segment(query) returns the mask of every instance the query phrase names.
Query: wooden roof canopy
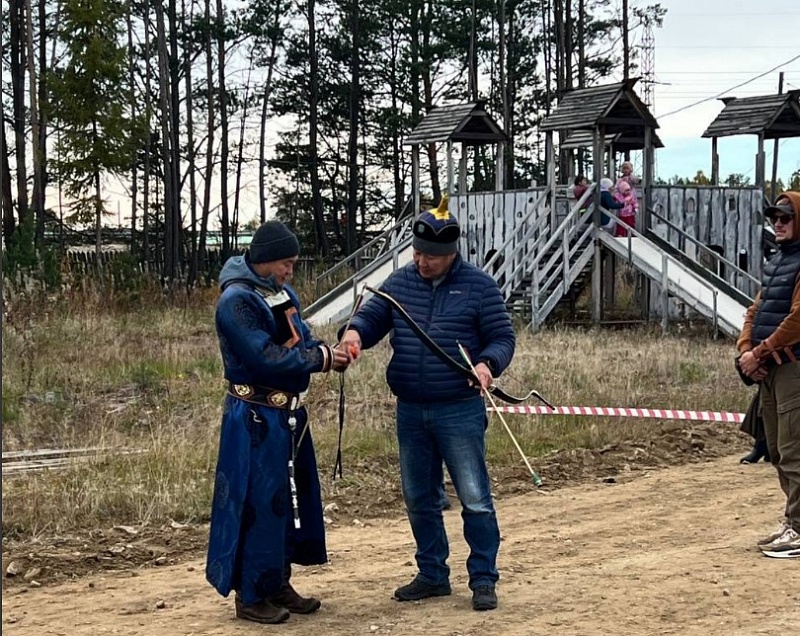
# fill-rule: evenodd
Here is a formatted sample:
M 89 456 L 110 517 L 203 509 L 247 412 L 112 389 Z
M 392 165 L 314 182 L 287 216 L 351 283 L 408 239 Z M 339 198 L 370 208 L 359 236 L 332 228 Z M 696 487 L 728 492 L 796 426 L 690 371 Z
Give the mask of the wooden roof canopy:
M 483 145 L 507 141 L 507 137 L 502 129 L 488 113 L 483 102 L 441 106 L 433 108 L 419 123 L 404 141 L 404 145 L 415 145 L 447 141 L 462 142 L 468 145 Z
M 569 131 L 568 139 L 572 138 L 572 144 L 583 143 L 584 134 L 577 134 L 573 131 L 592 131 L 603 125 L 607 137 L 615 138 L 614 147 L 618 150 L 639 150 L 644 148 L 644 127 L 658 128 L 658 122 L 633 89 L 639 78 L 633 78 L 626 81 L 605 85 L 570 90 L 563 95 L 557 107 L 540 125 L 542 131 Z M 663 147 L 663 143 L 653 134 L 653 142 L 656 147 Z M 562 143 L 570 143 L 562 139 Z
M 793 90 L 786 93 L 771 95 L 740 98 L 730 97 L 721 99 L 726 105 L 702 135 L 703 138 L 711 138 L 747 134 L 763 135 L 765 139 L 780 139 L 800 136 L 800 90 Z
M 605 147 L 612 146 L 616 151 L 637 150 L 641 150 L 644 146 L 644 136 L 643 131 L 639 130 L 634 137 L 622 134 L 624 133 L 616 133 L 612 135 L 605 135 L 604 140 Z M 587 130 L 577 130 L 569 133 L 566 140 L 561 141 L 560 146 L 563 149 L 570 149 L 591 148 L 593 145 L 593 131 Z M 652 140 L 655 148 L 663 148 L 664 144 L 656 134 L 652 132 Z

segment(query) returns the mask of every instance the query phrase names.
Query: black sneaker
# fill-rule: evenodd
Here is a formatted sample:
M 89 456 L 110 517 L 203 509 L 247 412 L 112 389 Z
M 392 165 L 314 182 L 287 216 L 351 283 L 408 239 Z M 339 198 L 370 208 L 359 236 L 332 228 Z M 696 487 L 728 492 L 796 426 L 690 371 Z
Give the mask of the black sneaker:
M 395 599 L 402 602 L 420 600 L 431 597 L 449 596 L 451 593 L 451 587 L 449 583 L 434 585 L 429 584 L 423 581 L 417 576 L 409 584 L 402 586 L 395 590 L 394 595 Z
M 498 604 L 498 600 L 494 586 L 485 585 L 476 587 L 473 591 L 472 604 L 474 610 L 479 611 L 484 611 L 496 609 Z
M 760 440 L 755 442 L 750 452 L 745 456 L 740 459 L 740 463 L 745 464 L 756 464 L 762 457 L 765 463 L 770 463 L 770 458 L 766 442 L 766 440 Z

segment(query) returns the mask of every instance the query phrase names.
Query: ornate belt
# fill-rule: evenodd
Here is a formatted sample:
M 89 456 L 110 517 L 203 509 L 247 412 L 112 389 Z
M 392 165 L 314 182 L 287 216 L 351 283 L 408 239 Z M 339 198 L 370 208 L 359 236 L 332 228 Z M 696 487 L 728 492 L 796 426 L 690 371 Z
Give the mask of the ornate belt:
M 229 383 L 228 388 L 229 394 L 241 400 L 274 408 L 289 410 L 295 410 L 299 408 L 303 405 L 306 393 L 295 393 L 254 385 L 239 384 Z

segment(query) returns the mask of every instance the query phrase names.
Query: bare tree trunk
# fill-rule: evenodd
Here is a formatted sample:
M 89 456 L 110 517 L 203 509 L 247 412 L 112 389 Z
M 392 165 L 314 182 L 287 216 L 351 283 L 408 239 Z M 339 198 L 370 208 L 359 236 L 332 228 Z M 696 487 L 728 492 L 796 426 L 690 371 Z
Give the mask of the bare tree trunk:
M 170 148 L 172 139 L 171 126 L 171 103 L 167 48 L 163 8 L 159 2 L 155 2 L 157 24 L 156 22 L 159 75 L 159 90 L 161 114 L 160 120 L 161 124 L 162 140 L 161 144 L 164 182 L 165 248 L 164 277 L 173 283 L 178 274 L 178 253 L 176 249 L 176 235 L 178 230 L 175 226 L 176 213 L 174 209 L 175 196 L 174 189 L 174 180 L 172 170 L 173 162 L 170 154 L 174 151 Z
M 103 273 L 102 252 L 102 224 L 103 206 L 100 179 L 100 169 L 96 166 L 93 174 L 94 196 L 95 220 L 95 251 L 97 262 L 97 268 L 100 275 L 98 279 L 102 287 L 103 282 L 102 273 Z M 97 141 L 98 133 L 96 119 L 92 120 L 92 146 L 97 148 Z
M 221 135 L 220 178 L 221 216 L 222 248 L 222 261 L 225 262 L 231 253 L 230 226 L 228 200 L 228 186 L 227 182 L 228 172 L 229 139 L 228 128 L 228 102 L 225 84 L 225 24 L 222 0 L 216 0 L 217 19 L 218 75 L 219 104 Z
M 169 0 L 168 10 L 169 42 L 168 68 L 169 76 L 169 103 L 170 161 L 169 165 L 172 184 L 170 195 L 172 200 L 170 208 L 172 216 L 172 251 L 174 255 L 175 271 L 175 277 L 183 277 L 183 242 L 182 238 L 183 222 L 181 213 L 182 203 L 181 159 L 180 154 L 180 105 L 179 101 L 180 79 L 180 70 L 181 64 L 178 53 L 178 45 L 179 39 L 176 0 Z
M 565 73 L 566 89 L 572 89 L 574 85 L 573 78 L 573 56 L 574 52 L 573 47 L 573 31 L 572 0 L 565 0 Z
M 308 25 L 309 48 L 310 70 L 309 141 L 309 154 L 313 212 L 318 251 L 323 258 L 328 258 L 330 251 L 329 243 L 325 226 L 324 214 L 322 204 L 320 179 L 319 174 L 319 159 L 317 147 L 319 86 L 318 75 L 318 59 L 316 39 L 315 0 L 308 0 Z
M 149 55 L 145 61 L 145 119 L 144 124 L 145 132 L 145 150 L 143 170 L 142 221 L 142 231 L 143 235 L 142 246 L 142 256 L 141 261 L 144 269 L 148 271 L 150 254 L 149 219 L 150 189 L 150 170 L 151 166 L 150 159 L 152 140 L 151 128 L 152 118 L 152 95 L 151 91 L 152 69 Z M 143 22 L 145 37 L 145 50 L 149 51 L 151 43 L 150 36 L 152 26 L 150 22 L 150 7 L 149 0 L 145 0 Z
M 578 0 L 578 27 L 577 31 L 578 47 L 578 88 L 585 88 L 586 74 L 585 36 L 585 0 Z
M 15 228 L 15 220 L 13 212 L 13 203 L 9 153 L 6 134 L 5 119 L 2 106 L 2 102 L 0 101 L 0 187 L 1 196 L 0 200 L 2 204 L 2 230 L 4 240 L 7 246 L 8 239 L 13 235 Z
M 44 221 L 44 191 L 42 181 L 42 171 L 40 151 L 40 127 L 37 86 L 37 75 L 35 65 L 36 58 L 33 41 L 33 31 L 32 8 L 30 0 L 24 0 L 25 4 L 26 26 L 26 34 L 27 60 L 29 87 L 29 104 L 31 124 L 31 134 L 34 177 L 31 200 L 32 208 L 36 221 L 36 236 L 38 241 L 43 233 Z
M 496 170 L 503 171 L 505 186 L 513 188 L 513 144 L 511 140 L 511 105 L 509 99 L 509 82 L 506 71 L 508 67 L 506 53 L 506 0 L 499 0 L 498 31 L 498 56 L 499 80 L 503 119 L 503 130 L 509 139 L 504 156 L 504 164 L 496 166 Z M 509 179 L 509 171 L 511 171 L 511 179 Z
M 472 0 L 471 7 L 470 30 L 469 56 L 468 63 L 468 84 L 469 99 L 474 102 L 478 97 L 478 74 L 477 37 L 477 15 L 476 0 Z M 501 11 L 504 11 L 505 4 L 504 0 L 500 0 L 502 5 Z M 501 61 L 503 53 L 501 49 L 500 56 Z
M 253 61 L 251 56 L 245 88 L 242 112 L 240 120 L 240 125 L 238 151 L 236 157 L 235 182 L 233 216 L 232 228 L 233 230 L 233 248 L 238 249 L 239 215 L 240 193 L 243 160 L 244 162 L 243 151 L 245 143 L 245 125 L 247 120 L 248 108 L 250 96 L 250 84 Z
M 206 241 L 210 211 L 210 200 L 211 186 L 213 178 L 215 114 L 214 103 L 213 61 L 210 0 L 205 0 L 206 41 L 205 41 L 207 97 L 207 138 L 202 216 L 200 231 L 200 237 L 198 249 L 200 262 L 204 262 L 206 249 Z
M 357 246 L 357 224 L 359 172 L 358 167 L 358 137 L 360 105 L 360 62 L 359 58 L 360 36 L 359 32 L 360 24 L 358 0 L 351 0 L 350 4 L 351 16 L 350 14 L 352 35 L 349 121 L 350 125 L 348 151 L 348 197 L 346 235 L 346 251 L 348 255 L 354 252 Z
M 34 194 L 34 200 L 38 200 L 38 209 L 42 212 L 37 218 L 37 240 L 42 241 L 44 234 L 44 225 L 46 209 L 47 167 L 47 114 L 45 106 L 47 102 L 47 40 L 45 36 L 47 32 L 45 0 L 40 0 L 38 4 L 39 42 L 38 50 L 39 56 L 38 97 L 38 134 L 34 137 L 38 146 L 38 176 L 39 190 L 38 197 Z M 55 38 L 53 38 L 54 44 L 55 49 Z M 35 183 L 37 182 L 35 173 Z
M 425 112 L 430 113 L 433 108 L 433 92 L 431 72 L 431 55 L 430 36 L 432 27 L 430 18 L 433 0 L 429 0 L 426 4 L 427 10 L 422 23 L 423 27 L 422 36 L 422 57 L 423 63 L 422 74 L 425 105 Z M 441 191 L 437 151 L 435 142 L 427 145 L 431 183 L 434 201 L 438 202 L 441 198 Z
M 405 199 L 404 186 L 402 175 L 400 138 L 399 133 L 399 126 L 395 124 L 392 128 L 392 170 L 395 196 L 394 211 L 394 217 L 399 218 L 402 212 Z M 399 103 L 397 66 L 399 42 L 397 32 L 392 28 L 389 33 L 391 49 L 390 87 L 392 112 L 395 118 L 399 120 L 400 107 Z
M 578 0 L 578 24 L 577 29 L 578 51 L 578 88 L 585 88 L 586 76 L 585 32 L 585 0 Z M 586 164 L 586 151 L 582 148 L 578 150 L 577 168 L 578 174 L 585 174 Z
M 628 15 L 628 0 L 622 0 L 622 27 L 623 49 L 623 80 L 629 80 L 630 62 L 629 28 Z
M 26 115 L 24 94 L 25 70 L 25 54 L 21 46 L 24 20 L 24 0 L 10 0 L 10 35 L 11 41 L 10 60 L 13 100 L 13 125 L 15 133 L 15 145 L 17 200 L 17 205 L 20 225 L 26 221 L 28 214 L 27 172 L 27 163 L 25 133 L 26 125 Z
M 132 120 L 135 120 L 138 114 L 137 102 L 135 88 L 135 70 L 136 64 L 134 56 L 132 13 L 133 5 L 129 4 L 126 11 L 127 39 L 129 62 L 128 70 L 129 84 L 129 106 Z M 134 140 L 131 149 L 131 218 L 130 227 L 131 231 L 130 244 L 131 254 L 135 257 L 137 251 L 136 236 L 136 231 L 138 196 L 138 165 L 137 158 L 138 140 Z M 145 30 L 147 26 L 145 21 Z
M 266 219 L 266 201 L 265 197 L 266 189 L 265 175 L 266 169 L 265 155 L 266 151 L 266 126 L 269 102 L 271 94 L 273 73 L 276 62 L 276 53 L 278 41 L 278 29 L 280 22 L 282 5 L 281 0 L 276 0 L 274 10 L 274 20 L 271 31 L 270 50 L 267 74 L 264 86 L 260 126 L 259 159 L 259 188 L 260 220 L 262 224 Z
M 190 264 L 187 279 L 187 286 L 192 287 L 198 279 L 197 222 L 197 196 L 195 151 L 193 121 L 193 94 L 190 51 L 185 38 L 183 65 L 186 95 L 186 123 L 189 187 L 190 223 Z M 183 31 L 186 31 L 186 12 L 185 0 L 182 0 L 182 13 Z M 194 1 L 190 9 L 189 22 L 194 23 Z
M 553 67 L 552 32 L 550 5 L 548 0 L 541 0 L 542 10 L 543 37 L 544 39 L 543 48 L 545 88 L 545 114 L 550 115 L 552 97 L 551 92 L 551 79 Z

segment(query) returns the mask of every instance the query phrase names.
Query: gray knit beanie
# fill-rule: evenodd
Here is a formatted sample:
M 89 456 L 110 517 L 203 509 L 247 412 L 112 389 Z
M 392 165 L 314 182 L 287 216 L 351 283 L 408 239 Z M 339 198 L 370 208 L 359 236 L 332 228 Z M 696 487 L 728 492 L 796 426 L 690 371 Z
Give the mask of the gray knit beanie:
M 251 263 L 263 263 L 286 259 L 299 255 L 299 243 L 296 237 L 285 224 L 278 220 L 272 220 L 264 223 L 256 231 L 249 248 L 249 259 Z

